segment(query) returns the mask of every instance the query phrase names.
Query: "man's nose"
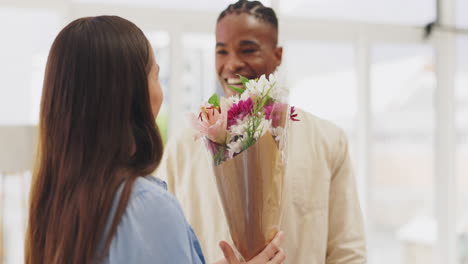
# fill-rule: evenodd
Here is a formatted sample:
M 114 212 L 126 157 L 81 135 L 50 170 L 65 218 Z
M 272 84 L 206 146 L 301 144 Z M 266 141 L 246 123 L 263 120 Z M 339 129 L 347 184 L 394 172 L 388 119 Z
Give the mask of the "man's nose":
M 230 55 L 226 64 L 227 69 L 232 72 L 236 72 L 243 68 L 245 66 L 245 62 L 236 54 L 230 54 Z

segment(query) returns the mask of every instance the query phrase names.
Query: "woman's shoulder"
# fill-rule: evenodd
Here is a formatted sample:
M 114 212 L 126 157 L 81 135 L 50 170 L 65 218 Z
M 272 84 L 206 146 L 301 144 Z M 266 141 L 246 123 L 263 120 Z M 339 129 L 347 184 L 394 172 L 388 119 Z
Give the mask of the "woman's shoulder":
M 172 263 L 171 261 L 176 259 L 176 263 L 193 263 L 190 243 L 190 239 L 188 235 L 188 225 L 177 201 L 165 188 L 164 182 L 151 176 L 146 177 L 141 177 L 136 180 L 133 187 L 131 196 L 109 250 L 108 263 Z
M 167 210 L 175 210 L 181 213 L 180 207 L 176 199 L 167 190 L 167 184 L 160 179 L 153 176 L 147 176 L 145 177 L 140 177 L 135 181 L 130 199 L 128 205 L 130 207 L 135 205 L 135 203 L 142 204 L 150 204 L 156 206 L 150 206 L 154 210 L 162 209 Z
M 126 206 L 125 211 L 121 220 L 121 224 L 130 223 L 138 225 L 142 223 L 144 225 L 155 220 L 152 218 L 162 215 L 170 216 L 183 223 L 185 219 L 179 204 L 175 198 L 167 191 L 167 187 L 165 182 L 153 176 L 147 176 L 143 177 L 138 177 L 133 184 L 131 194 Z M 112 207 L 106 227 L 106 231 L 109 229 L 117 209 L 125 183 L 123 183 L 118 189 L 114 199 Z
M 125 210 L 120 223 L 126 223 L 131 222 L 130 227 L 134 224 L 139 225 L 144 225 L 154 221 L 154 218 L 163 215 L 174 218 L 179 224 L 184 224 L 185 218 L 181 208 L 176 198 L 169 193 L 165 182 L 153 176 L 147 176 L 143 177 L 138 177 L 133 184 L 131 194 L 126 206 Z M 109 219 L 107 223 L 106 230 L 108 230 L 115 215 L 124 185 L 122 184 L 116 194 L 113 203 Z
M 164 196 L 168 194 L 167 189 L 167 185 L 164 181 L 160 179 L 150 175 L 151 176 L 139 177 L 135 180 L 135 181 L 132 192 L 132 197 L 135 197 L 143 194 L 148 192 L 153 193 L 160 194 L 158 195 Z

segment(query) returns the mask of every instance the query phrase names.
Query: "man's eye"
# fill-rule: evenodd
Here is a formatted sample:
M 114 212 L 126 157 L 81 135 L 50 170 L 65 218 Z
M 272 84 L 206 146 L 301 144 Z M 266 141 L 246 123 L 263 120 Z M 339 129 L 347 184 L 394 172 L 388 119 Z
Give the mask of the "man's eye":
M 226 55 L 227 53 L 227 51 L 223 50 L 220 50 L 216 51 L 217 54 L 222 55 Z
M 248 54 L 253 53 L 257 50 L 254 49 L 246 49 L 242 51 L 244 54 Z

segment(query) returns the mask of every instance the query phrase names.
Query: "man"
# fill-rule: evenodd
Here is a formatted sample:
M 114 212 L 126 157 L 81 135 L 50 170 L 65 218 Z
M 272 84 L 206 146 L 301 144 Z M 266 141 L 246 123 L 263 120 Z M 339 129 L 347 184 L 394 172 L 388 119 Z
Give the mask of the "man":
M 300 264 L 328 264 L 341 263 L 354 264 L 366 262 L 366 252 L 362 216 L 356 191 L 354 178 L 349 158 L 347 141 L 344 132 L 332 124 L 299 110 L 299 122 L 292 123 L 289 132 L 288 166 L 285 177 L 284 196 L 284 211 L 281 229 L 286 233 L 283 247 L 287 256 L 285 263 Z M 186 131 L 178 138 L 169 142 L 157 176 L 166 180 L 170 190 L 179 200 L 189 221 L 192 225 L 199 238 L 208 263 L 222 258 L 222 253 L 217 246 L 218 241 L 229 239 L 229 232 L 216 187 L 215 178 L 211 169 L 209 157 L 202 142 L 194 142 L 193 131 Z M 227 85 L 242 87 L 238 74 L 250 78 L 256 78 L 263 74 L 270 74 L 280 65 L 282 57 L 282 48 L 278 46 L 278 22 L 273 9 L 264 7 L 260 2 L 243 0 L 231 5 L 219 15 L 216 30 L 216 68 L 219 81 L 227 96 L 234 93 Z

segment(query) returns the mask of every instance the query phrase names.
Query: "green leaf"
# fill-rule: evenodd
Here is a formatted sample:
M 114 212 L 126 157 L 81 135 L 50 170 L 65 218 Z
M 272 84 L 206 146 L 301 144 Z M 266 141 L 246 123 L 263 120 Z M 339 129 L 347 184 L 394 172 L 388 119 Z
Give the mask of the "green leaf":
M 209 98 L 208 103 L 214 106 L 219 107 L 220 107 L 220 100 L 217 94 L 216 93 L 214 94 Z
M 268 100 L 268 97 L 264 97 L 261 103 L 260 108 L 261 109 L 263 109 L 265 106 Z
M 249 81 L 250 80 L 241 75 L 238 75 L 240 79 L 244 86 L 245 88 L 246 86 L 246 85 Z
M 236 92 L 240 94 L 243 94 L 245 90 L 240 88 L 239 88 L 229 85 L 228 87 Z

